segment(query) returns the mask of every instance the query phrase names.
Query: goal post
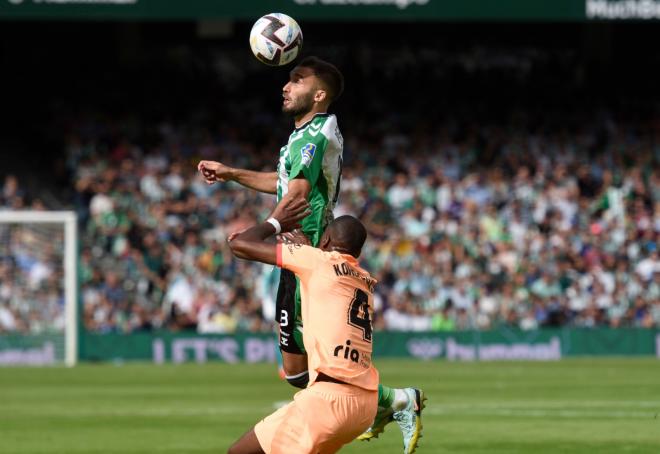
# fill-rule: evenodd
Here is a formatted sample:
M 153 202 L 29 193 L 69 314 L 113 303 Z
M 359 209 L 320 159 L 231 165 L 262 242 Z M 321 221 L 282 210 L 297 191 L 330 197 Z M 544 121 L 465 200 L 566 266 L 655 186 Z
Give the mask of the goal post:
M 61 266 L 62 274 L 62 298 L 64 302 L 63 316 L 64 320 L 64 363 L 70 367 L 76 365 L 78 356 L 78 250 L 77 214 L 73 211 L 8 211 L 0 210 L 0 232 L 6 237 L 1 241 L 20 242 L 23 237 L 31 239 L 31 246 L 3 244 L 3 254 L 12 260 L 17 261 L 19 257 L 13 257 L 17 250 L 24 250 L 53 247 L 62 240 L 63 247 L 53 252 L 53 256 L 54 266 Z M 44 242 L 41 246 L 38 242 Z M 12 233 L 16 231 L 20 234 Z

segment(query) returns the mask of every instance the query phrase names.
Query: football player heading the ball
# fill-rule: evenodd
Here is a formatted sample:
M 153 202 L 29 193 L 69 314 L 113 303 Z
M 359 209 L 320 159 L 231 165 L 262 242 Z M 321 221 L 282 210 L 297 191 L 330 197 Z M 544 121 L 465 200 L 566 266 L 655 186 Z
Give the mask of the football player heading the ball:
M 262 172 L 232 168 L 219 162 L 201 161 L 197 167 L 209 184 L 218 181 L 234 181 L 246 187 L 262 192 L 276 194 L 278 205 L 290 199 L 308 200 L 312 213 L 302 221 L 302 231 L 316 247 L 322 234 L 333 215 L 333 209 L 338 196 L 342 161 L 343 143 L 335 115 L 326 113 L 331 101 L 341 94 L 343 87 L 343 77 L 336 67 L 315 57 L 308 57 L 300 62 L 290 73 L 289 82 L 284 86 L 282 111 L 294 118 L 296 128 L 290 136 L 287 144 L 280 149 L 276 172 Z M 307 384 L 307 360 L 302 341 L 301 321 L 299 312 L 300 298 L 299 285 L 293 273 L 282 269 L 276 301 L 276 312 L 280 326 L 280 346 L 286 378 L 293 385 L 303 389 Z
M 338 198 L 342 164 L 343 140 L 337 124 L 337 117 L 327 112 L 331 103 L 341 95 L 344 83 L 342 74 L 335 66 L 316 57 L 306 57 L 292 70 L 282 92 L 283 96 L 282 112 L 293 116 L 295 128 L 285 146 L 281 148 L 276 172 L 262 172 L 233 168 L 217 161 L 200 161 L 198 169 L 208 183 L 234 181 L 246 187 L 265 193 L 277 194 L 278 206 L 291 200 L 303 199 L 309 201 L 311 213 L 302 220 L 302 231 L 309 239 L 312 246 L 317 247 L 324 230 L 333 218 L 333 209 Z M 282 269 L 276 301 L 276 312 L 280 326 L 279 344 L 286 378 L 294 387 L 305 388 L 309 380 L 307 357 L 302 340 L 302 320 L 300 314 L 300 283 L 291 271 Z M 365 440 L 377 437 L 389 422 L 396 420 L 403 432 L 404 442 L 404 453 L 409 454 L 415 450 L 421 431 L 421 410 L 423 406 L 423 393 L 415 388 L 395 389 L 378 385 L 378 412 L 372 426 L 359 438 Z

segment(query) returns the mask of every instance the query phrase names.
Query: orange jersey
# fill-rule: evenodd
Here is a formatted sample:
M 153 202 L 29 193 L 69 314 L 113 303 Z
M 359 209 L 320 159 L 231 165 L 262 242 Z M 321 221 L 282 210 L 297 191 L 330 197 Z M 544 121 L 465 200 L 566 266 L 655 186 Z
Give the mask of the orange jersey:
M 336 252 L 327 252 L 309 246 L 288 244 L 277 244 L 277 266 L 291 271 L 299 277 L 301 293 L 301 310 L 303 322 L 303 341 L 308 357 L 308 365 L 311 385 L 321 373 L 355 386 L 368 390 L 377 390 L 379 381 L 378 372 L 372 364 L 372 341 L 373 289 L 377 281 L 361 268 L 353 256 Z

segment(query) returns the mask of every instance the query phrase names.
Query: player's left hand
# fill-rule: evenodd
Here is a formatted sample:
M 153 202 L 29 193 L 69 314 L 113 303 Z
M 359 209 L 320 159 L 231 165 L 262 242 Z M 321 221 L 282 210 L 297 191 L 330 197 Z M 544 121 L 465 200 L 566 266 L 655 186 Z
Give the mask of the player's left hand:
M 288 232 L 301 226 L 299 222 L 300 221 L 311 213 L 310 205 L 305 199 L 299 198 L 294 199 L 285 197 L 277 206 L 270 217 L 275 218 L 280 224 L 282 232 Z

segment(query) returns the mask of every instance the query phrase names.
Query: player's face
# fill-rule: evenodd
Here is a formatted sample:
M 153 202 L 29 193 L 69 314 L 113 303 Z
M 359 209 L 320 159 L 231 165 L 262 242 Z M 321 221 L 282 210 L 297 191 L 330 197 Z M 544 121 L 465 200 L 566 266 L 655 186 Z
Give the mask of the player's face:
M 304 67 L 296 67 L 291 71 L 289 81 L 283 88 L 283 98 L 282 111 L 295 117 L 303 115 L 312 109 L 314 102 L 314 98 L 318 89 L 318 81 L 312 69 Z

